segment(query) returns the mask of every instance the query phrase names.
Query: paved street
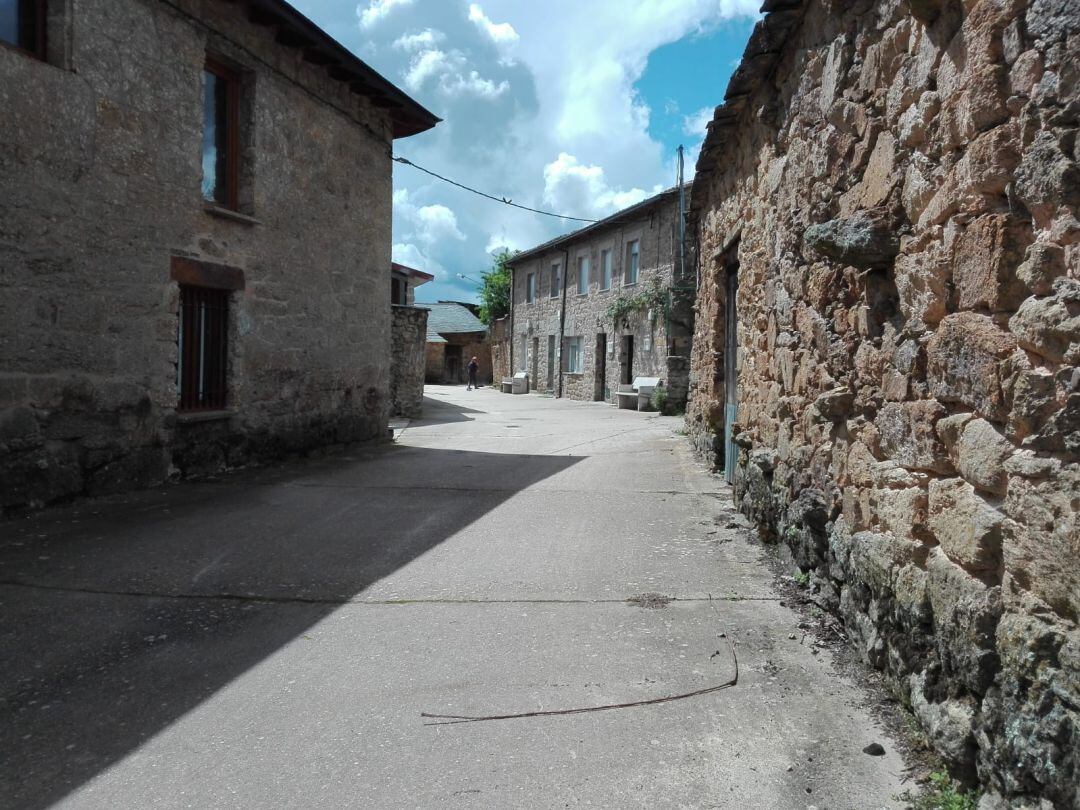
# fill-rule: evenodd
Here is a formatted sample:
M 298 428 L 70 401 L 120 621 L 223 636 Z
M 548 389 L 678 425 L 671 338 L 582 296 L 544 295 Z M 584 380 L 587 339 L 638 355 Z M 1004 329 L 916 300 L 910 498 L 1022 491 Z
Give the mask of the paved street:
M 0 751 L 1 807 L 385 808 L 898 808 L 903 764 L 851 685 L 796 630 L 798 615 L 779 603 L 760 551 L 730 519 L 730 491 L 694 463 L 678 434 L 682 420 L 548 398 L 429 386 L 424 420 L 410 424 L 393 443 L 340 457 L 311 460 L 53 509 L 0 525 Z M 466 715 L 545 711 L 648 699 L 699 690 L 732 678 L 731 641 L 738 653 L 739 681 L 733 688 L 661 704 L 582 714 L 428 726 L 420 712 Z M 640 607 L 625 600 L 649 592 L 674 598 L 666 607 Z M 885 744 L 882 758 L 861 752 L 871 741 Z

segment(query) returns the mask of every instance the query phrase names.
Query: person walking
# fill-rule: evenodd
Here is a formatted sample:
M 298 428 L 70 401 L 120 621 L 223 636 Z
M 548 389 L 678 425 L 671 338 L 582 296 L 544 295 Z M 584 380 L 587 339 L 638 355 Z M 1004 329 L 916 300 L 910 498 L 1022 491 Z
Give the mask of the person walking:
M 473 356 L 467 366 L 468 374 L 468 383 L 467 390 L 471 390 L 477 388 L 477 374 L 479 366 L 478 360 L 476 356 Z

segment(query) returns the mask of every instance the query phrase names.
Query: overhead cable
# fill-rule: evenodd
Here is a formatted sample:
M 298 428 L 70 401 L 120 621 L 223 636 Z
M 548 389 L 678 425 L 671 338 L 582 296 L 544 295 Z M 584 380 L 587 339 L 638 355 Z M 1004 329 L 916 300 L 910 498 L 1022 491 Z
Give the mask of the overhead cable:
M 406 158 L 392 155 L 392 160 L 399 163 L 410 166 L 436 178 L 470 192 L 494 201 L 530 212 L 562 219 L 588 223 L 593 223 L 599 221 L 597 220 L 564 215 L 532 208 L 515 203 L 508 199 L 491 195 L 450 179 L 418 165 Z

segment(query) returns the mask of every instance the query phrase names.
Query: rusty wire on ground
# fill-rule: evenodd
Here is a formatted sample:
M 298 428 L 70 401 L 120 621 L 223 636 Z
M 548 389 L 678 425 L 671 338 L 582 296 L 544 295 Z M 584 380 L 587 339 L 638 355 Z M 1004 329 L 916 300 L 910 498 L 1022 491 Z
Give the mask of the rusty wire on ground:
M 421 712 L 420 717 L 437 722 L 424 722 L 424 726 L 435 726 L 487 721 L 578 714 L 659 704 L 708 694 L 736 686 L 739 678 L 739 666 L 734 644 L 728 639 L 734 664 L 734 674 L 730 680 L 720 684 L 685 693 L 629 702 L 565 709 L 526 712 L 496 715 L 482 715 L 476 716 L 437 714 Z

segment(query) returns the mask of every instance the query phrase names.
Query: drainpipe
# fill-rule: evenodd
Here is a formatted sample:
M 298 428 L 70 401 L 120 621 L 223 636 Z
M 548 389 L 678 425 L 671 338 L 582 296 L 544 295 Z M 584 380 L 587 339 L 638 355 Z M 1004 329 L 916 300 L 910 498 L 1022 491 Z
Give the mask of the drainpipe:
M 511 295 L 510 312 L 509 335 L 509 365 L 510 375 L 511 377 L 515 374 L 514 357 L 514 334 L 516 307 L 515 289 L 516 271 L 516 267 L 511 264 Z
M 568 248 L 564 248 L 564 260 L 561 269 L 561 279 L 562 295 L 559 328 L 559 335 L 557 347 L 558 363 L 558 389 L 557 398 L 562 398 L 563 394 L 562 351 L 564 340 L 568 269 L 569 253 Z

